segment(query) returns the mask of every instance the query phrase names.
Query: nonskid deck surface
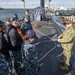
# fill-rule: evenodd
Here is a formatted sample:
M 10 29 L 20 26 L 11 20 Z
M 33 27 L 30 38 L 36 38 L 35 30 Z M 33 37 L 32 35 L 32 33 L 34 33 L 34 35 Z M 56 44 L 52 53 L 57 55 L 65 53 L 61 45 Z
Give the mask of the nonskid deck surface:
M 38 57 L 40 65 L 40 72 L 39 70 L 38 75 L 74 75 L 74 72 L 71 67 L 69 71 L 62 71 L 60 68 L 60 66 L 62 66 L 59 62 L 60 58 L 61 60 L 63 56 L 62 55 L 63 48 L 62 50 L 60 43 L 58 43 L 57 38 L 61 33 L 61 31 L 56 23 L 52 20 L 50 22 L 46 21 L 43 21 L 39 22 L 39 25 L 41 25 L 41 27 L 37 29 L 34 28 L 34 24 L 37 22 L 33 22 L 32 24 L 34 32 L 35 31 L 38 38 L 34 43 L 36 45 L 38 54 Z M 23 75 L 24 73 L 24 72 L 23 70 L 21 74 Z
M 39 38 L 35 43 L 36 47 L 37 45 L 38 51 L 38 56 L 41 68 L 41 69 L 38 74 L 39 75 L 73 75 L 75 74 L 71 73 L 71 70 L 67 71 L 66 72 L 61 70 L 60 67 L 61 66 L 62 66 L 59 62 L 59 61 L 62 57 L 62 51 L 63 51 L 61 47 L 60 43 L 57 42 L 57 38 L 60 34 L 61 30 L 60 32 L 58 25 L 57 27 L 56 23 L 53 22 L 55 21 L 50 21 L 50 25 L 48 21 L 42 21 L 39 23 L 41 26 L 41 27 L 37 29 L 36 30 L 33 26 L 35 32 L 36 32 L 37 37 Z

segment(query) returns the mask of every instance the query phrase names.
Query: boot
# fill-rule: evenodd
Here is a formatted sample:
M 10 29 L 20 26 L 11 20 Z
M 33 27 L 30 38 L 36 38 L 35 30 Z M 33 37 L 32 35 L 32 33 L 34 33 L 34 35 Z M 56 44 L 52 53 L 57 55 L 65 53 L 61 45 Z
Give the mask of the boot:
M 67 65 L 63 66 L 60 67 L 61 70 L 65 70 L 65 71 L 69 70 L 69 66 Z

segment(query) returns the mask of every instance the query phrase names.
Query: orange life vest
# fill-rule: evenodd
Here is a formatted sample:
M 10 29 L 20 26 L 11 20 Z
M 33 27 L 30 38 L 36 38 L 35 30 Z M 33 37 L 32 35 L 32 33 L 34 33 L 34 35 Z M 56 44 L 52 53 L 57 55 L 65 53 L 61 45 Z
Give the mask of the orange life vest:
M 24 40 L 24 37 L 20 29 L 18 27 L 17 30 L 23 40 Z

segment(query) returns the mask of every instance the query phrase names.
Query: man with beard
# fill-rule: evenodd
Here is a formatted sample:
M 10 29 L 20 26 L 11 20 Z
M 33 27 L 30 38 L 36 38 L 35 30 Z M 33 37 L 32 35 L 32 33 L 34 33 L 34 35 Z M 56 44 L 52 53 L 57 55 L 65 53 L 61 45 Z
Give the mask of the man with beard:
M 20 67 L 22 60 L 21 53 L 21 49 L 20 48 L 23 41 L 20 35 L 17 30 L 18 25 L 17 20 L 13 18 L 12 21 L 12 25 L 10 25 L 10 26 L 7 33 L 8 35 L 8 39 L 11 49 L 14 59 L 14 65 L 17 75 L 20 75 Z

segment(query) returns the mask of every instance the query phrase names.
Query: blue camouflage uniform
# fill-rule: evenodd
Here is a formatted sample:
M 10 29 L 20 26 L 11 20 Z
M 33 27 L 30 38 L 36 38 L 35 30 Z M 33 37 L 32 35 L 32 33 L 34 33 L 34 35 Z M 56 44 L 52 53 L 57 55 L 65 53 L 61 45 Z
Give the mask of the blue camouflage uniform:
M 0 53 L 0 75 L 11 75 L 11 71 L 8 64 L 5 60 L 4 56 Z
M 32 25 L 28 22 L 23 22 L 21 26 L 21 30 L 23 35 L 25 35 L 25 33 L 29 30 L 33 30 Z
M 39 62 L 38 61 L 36 47 L 29 41 L 25 40 L 22 45 L 21 49 L 23 52 L 24 60 L 25 68 L 25 72 L 26 74 L 24 75 L 37 75 L 36 69 L 39 67 Z

